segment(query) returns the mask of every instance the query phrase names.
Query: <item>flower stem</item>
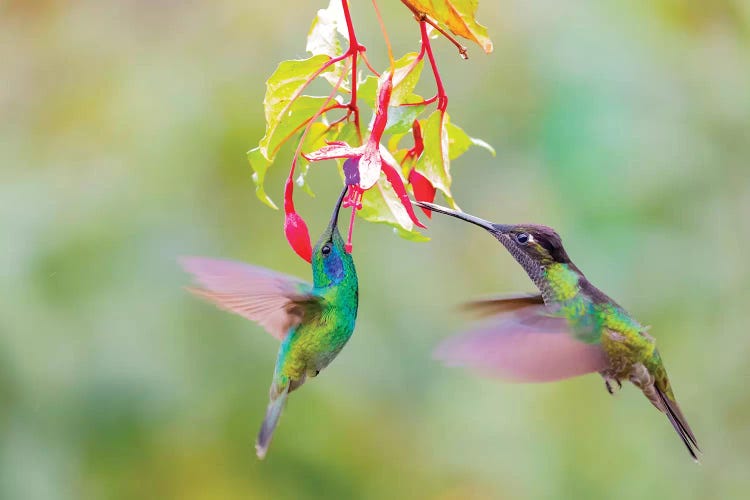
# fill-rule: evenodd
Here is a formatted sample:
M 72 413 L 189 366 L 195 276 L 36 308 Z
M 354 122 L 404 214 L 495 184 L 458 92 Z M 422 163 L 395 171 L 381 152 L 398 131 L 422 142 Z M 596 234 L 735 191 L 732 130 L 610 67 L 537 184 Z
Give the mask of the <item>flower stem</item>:
M 386 45 L 390 64 L 391 72 L 395 71 L 395 60 L 393 54 L 392 46 L 383 20 L 379 9 L 376 0 L 372 0 L 372 4 L 374 9 L 380 26 L 381 32 L 384 38 Z
M 468 49 L 464 46 L 452 35 L 446 31 L 434 20 L 425 13 L 420 11 L 412 6 L 405 0 L 401 0 L 404 5 L 411 10 L 418 22 L 423 23 L 425 22 L 430 25 L 440 33 L 447 39 L 457 48 L 461 58 L 465 60 L 468 59 Z
M 360 54 L 366 66 L 376 77 L 380 77 L 380 73 L 376 70 L 374 68 L 370 63 L 366 55 L 366 52 L 364 46 L 359 46 L 361 47 Z
M 448 99 L 434 56 L 431 45 L 426 23 L 423 19 L 420 23 L 421 41 L 426 51 L 435 80 L 437 88 L 438 109 L 443 113 L 446 111 L 448 103 Z
M 349 41 L 349 48 L 343 57 L 351 57 L 352 61 L 351 72 L 351 99 L 349 105 L 351 112 L 354 117 L 354 124 L 360 143 L 363 141 L 360 125 L 360 121 L 359 110 L 357 102 L 357 89 L 358 85 L 357 64 L 358 55 L 366 49 L 358 43 L 353 23 L 350 12 L 348 0 L 342 0 L 342 6 L 347 26 Z
M 348 68 L 348 66 L 341 74 L 331 93 L 321 108 L 307 123 L 304 129 L 292 160 L 290 171 L 285 184 L 284 204 L 286 212 L 294 211 L 293 196 L 293 188 L 294 184 L 293 180 L 294 174 L 301 150 L 306 138 L 313 123 L 324 113 L 332 110 L 347 107 L 338 103 L 329 106 L 329 104 L 334 98 L 338 92 Z

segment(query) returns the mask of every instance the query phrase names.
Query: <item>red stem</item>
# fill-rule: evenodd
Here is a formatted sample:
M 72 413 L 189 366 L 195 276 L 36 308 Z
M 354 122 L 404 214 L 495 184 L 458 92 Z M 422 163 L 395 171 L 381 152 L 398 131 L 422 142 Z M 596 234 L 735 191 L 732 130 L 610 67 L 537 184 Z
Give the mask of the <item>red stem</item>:
M 345 105 L 337 105 L 331 108 L 322 110 L 315 118 L 321 114 L 332 109 L 342 108 L 348 108 L 349 111 L 345 118 L 353 113 L 355 126 L 361 144 L 362 136 L 360 126 L 360 122 L 359 109 L 357 103 L 357 60 L 360 54 L 361 54 L 368 68 L 374 73 L 379 76 L 379 74 L 372 68 L 364 55 L 366 48 L 358 43 L 350 13 L 349 8 L 348 0 L 342 0 L 342 6 L 347 24 L 349 40 L 349 46 L 346 52 L 339 56 L 332 58 L 327 61 L 314 73 L 310 76 L 304 84 L 291 98 L 289 106 L 297 99 L 310 83 L 314 80 L 328 68 L 333 65 L 348 58 L 352 58 L 352 66 L 351 70 L 352 78 L 352 85 L 351 98 L 349 103 Z
M 348 106 L 340 104 L 336 104 L 322 108 L 305 123 L 305 128 L 299 142 L 292 161 L 288 181 L 292 178 L 294 173 L 299 156 L 301 152 L 301 148 L 304 143 L 306 136 L 310 129 L 311 124 L 315 122 L 315 120 L 323 114 L 336 109 L 344 109 Z M 296 133 L 299 128 L 297 128 L 292 134 Z M 334 88 L 335 93 L 338 88 Z M 332 95 L 329 100 L 333 97 Z
M 350 198 L 349 202 L 352 208 L 352 212 L 350 218 L 350 222 L 348 230 L 347 239 L 345 246 L 345 250 L 347 253 L 351 253 L 353 248 L 352 242 L 353 232 L 353 228 L 355 221 L 357 209 L 358 210 L 362 208 L 361 202 L 363 193 L 359 187 L 353 184 L 350 188 Z
M 417 56 L 411 65 L 406 73 L 410 73 L 416 66 L 419 62 L 423 60 L 426 50 L 424 43 L 420 43 L 420 50 Z
M 360 46 L 357 40 L 355 31 L 349 8 L 349 4 L 348 0 L 342 0 L 342 6 L 347 25 L 349 40 L 349 47 L 344 57 L 352 57 L 351 82 L 351 98 L 349 106 L 351 111 L 354 116 L 354 122 L 360 143 L 362 143 L 362 135 L 360 125 L 359 109 L 357 103 L 357 89 L 358 85 L 357 78 L 357 62 L 360 52 L 364 50 L 364 47 Z
M 437 89 L 438 109 L 443 113 L 446 111 L 448 103 L 448 97 L 445 91 L 441 77 L 435 60 L 427 30 L 427 23 L 422 19 L 420 22 L 421 40 L 423 47 L 425 48 L 436 83 Z
M 324 71 L 330 66 L 347 58 L 350 55 L 347 53 L 333 58 L 332 58 L 325 62 L 316 72 L 312 74 L 294 95 L 289 99 L 289 103 L 281 114 L 283 117 L 292 105 L 292 104 L 310 84 L 314 80 Z
M 342 83 L 345 72 L 342 73 L 323 107 L 305 123 L 305 127 L 292 160 L 290 171 L 285 184 L 284 203 L 285 213 L 294 212 L 293 193 L 294 184 L 293 179 L 299 157 L 301 153 L 301 149 L 312 124 L 323 114 L 329 111 L 336 109 L 346 108 L 347 106 L 337 103 L 328 106 L 329 102 L 334 99 Z
M 328 130 L 330 130 L 337 125 L 345 121 L 349 118 L 350 113 L 346 113 L 341 117 L 330 123 L 327 129 Z M 341 109 L 342 108 L 348 109 L 348 105 L 340 105 Z
M 457 48 L 462 59 L 468 59 L 468 49 L 464 46 L 454 37 L 440 26 L 439 23 L 432 19 L 425 13 L 420 11 L 411 5 L 405 0 L 401 0 L 404 5 L 411 10 L 418 22 L 426 22 L 435 29 L 453 44 Z
M 419 102 L 411 103 L 403 103 L 398 106 L 419 106 L 421 105 L 426 106 L 433 103 L 434 102 L 438 99 L 438 95 L 436 95 L 431 98 Z
M 362 57 L 363 61 L 368 69 L 377 77 L 380 77 L 380 73 L 376 71 L 372 65 L 370 63 L 365 53 L 365 49 L 364 46 L 360 46 L 360 56 Z

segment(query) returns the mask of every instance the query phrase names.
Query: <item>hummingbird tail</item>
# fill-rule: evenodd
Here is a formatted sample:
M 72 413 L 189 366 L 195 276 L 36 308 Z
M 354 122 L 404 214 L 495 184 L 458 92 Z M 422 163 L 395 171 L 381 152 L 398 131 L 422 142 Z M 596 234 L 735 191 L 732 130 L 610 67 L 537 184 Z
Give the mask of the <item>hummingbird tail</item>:
M 680 409 L 679 405 L 666 394 L 657 386 L 655 387 L 663 406 L 663 410 L 666 415 L 685 445 L 694 461 L 699 463 L 697 453 L 701 451 L 697 443 L 697 441 L 690 427 Z
M 286 402 L 289 391 L 289 384 L 269 403 L 266 415 L 258 435 L 256 443 L 256 453 L 259 459 L 263 459 L 266 454 L 276 427 Z

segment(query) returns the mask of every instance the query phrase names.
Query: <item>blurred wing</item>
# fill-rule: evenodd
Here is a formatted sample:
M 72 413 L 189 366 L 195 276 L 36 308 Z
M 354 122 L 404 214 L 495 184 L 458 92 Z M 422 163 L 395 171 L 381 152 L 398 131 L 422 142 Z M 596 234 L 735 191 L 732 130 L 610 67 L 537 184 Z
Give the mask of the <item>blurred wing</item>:
M 222 309 L 238 314 L 259 324 L 275 337 L 282 341 L 292 326 L 298 325 L 306 316 L 317 313 L 320 309 L 322 299 L 312 294 L 312 286 L 301 280 L 263 268 L 238 262 L 200 257 L 184 257 L 179 260 L 184 270 L 193 275 L 195 282 L 200 286 L 188 288 L 192 293 L 213 303 Z
M 463 308 L 482 317 L 498 314 L 511 312 L 531 306 L 538 306 L 544 304 L 541 294 L 515 294 L 513 295 L 507 295 L 469 302 L 464 304 Z
M 482 323 L 472 330 L 442 342 L 435 351 L 435 357 L 450 366 L 464 366 L 483 374 L 517 382 L 543 382 L 559 380 L 603 370 L 608 366 L 608 360 L 601 346 L 581 342 L 573 337 L 564 318 L 552 316 L 544 306 L 536 305 L 521 308 L 510 314 L 499 316 Z

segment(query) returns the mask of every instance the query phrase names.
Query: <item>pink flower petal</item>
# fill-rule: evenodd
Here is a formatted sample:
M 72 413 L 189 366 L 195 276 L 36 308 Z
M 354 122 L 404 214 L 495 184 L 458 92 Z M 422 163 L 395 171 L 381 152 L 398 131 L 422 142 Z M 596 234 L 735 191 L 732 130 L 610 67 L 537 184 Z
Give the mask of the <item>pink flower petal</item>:
M 352 158 L 360 156 L 363 154 L 363 148 L 361 147 L 354 148 L 343 142 L 337 142 L 335 143 L 330 143 L 315 151 L 302 155 L 306 160 L 312 162 L 330 159 L 345 158 Z
M 378 143 L 375 143 L 373 148 L 372 143 L 368 142 L 359 161 L 359 185 L 364 190 L 370 189 L 379 179 L 382 166 L 382 158 L 378 147 Z
M 410 218 L 415 225 L 421 228 L 427 227 L 423 225 L 416 216 L 409 198 L 402 178 L 400 174 L 394 166 L 384 161 L 382 164 L 382 170 L 401 202 Z

